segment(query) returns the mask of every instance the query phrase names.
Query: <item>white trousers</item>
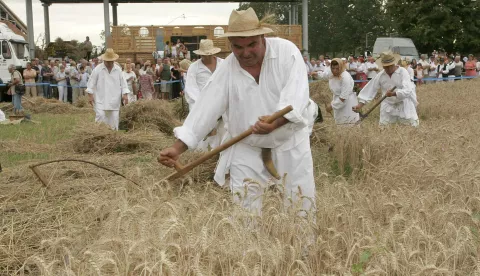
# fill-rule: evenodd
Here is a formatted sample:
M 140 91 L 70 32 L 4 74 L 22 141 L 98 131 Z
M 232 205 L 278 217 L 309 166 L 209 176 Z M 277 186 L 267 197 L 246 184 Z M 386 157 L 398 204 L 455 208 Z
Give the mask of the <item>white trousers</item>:
M 56 88 L 58 88 L 59 94 L 59 101 L 62 101 L 66 103 L 68 102 L 68 98 L 67 87 L 65 86 L 60 86 L 60 85 Z M 64 85 L 63 83 L 62 85 Z
M 3 111 L 1 109 L 0 112 L 0 122 L 7 120 L 6 119 L 6 117 Z
M 108 125 L 114 130 L 118 130 L 119 122 L 119 110 L 105 110 L 97 109 L 96 107 L 95 111 L 96 115 L 95 120 L 95 122 L 100 123 L 104 123 Z
M 404 125 L 408 125 L 416 127 L 419 125 L 419 120 L 402 118 L 398 116 L 394 116 L 390 114 L 383 110 L 381 110 L 380 113 L 380 120 L 379 124 L 381 125 L 398 124 Z
M 266 169 L 261 158 L 261 149 L 240 142 L 235 145 L 235 150 L 230 167 L 230 186 L 234 201 L 247 210 L 261 216 L 262 200 L 265 192 L 272 184 L 277 186 L 283 193 L 284 206 L 289 207 L 293 203 L 305 211 L 314 211 L 315 189 L 313 163 L 310 146 L 310 141 L 307 136 L 306 139 L 290 150 L 282 151 L 277 151 L 272 148 L 272 159 L 278 172 L 282 177 L 286 173 L 286 178 L 279 181 L 273 178 Z M 248 178 L 255 181 L 244 181 Z M 285 181 L 285 187 L 280 186 Z M 306 215 L 302 211 L 301 215 Z

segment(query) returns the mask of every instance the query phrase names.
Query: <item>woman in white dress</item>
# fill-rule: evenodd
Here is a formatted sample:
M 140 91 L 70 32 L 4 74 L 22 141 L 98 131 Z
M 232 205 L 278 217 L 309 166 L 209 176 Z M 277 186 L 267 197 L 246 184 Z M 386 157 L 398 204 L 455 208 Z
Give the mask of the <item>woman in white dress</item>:
M 133 85 L 134 86 L 135 85 L 137 78 L 136 80 L 136 75 L 134 71 L 132 69 L 132 64 L 130 63 L 126 63 L 125 67 L 126 65 L 125 71 L 122 72 L 124 77 L 127 82 L 128 88 L 130 91 L 130 93 L 128 93 L 128 102 L 131 103 L 136 101 L 137 100 L 137 96 L 134 93 Z
M 318 74 L 318 77 L 322 79 L 329 79 L 329 87 L 333 94 L 333 99 L 331 103 L 326 106 L 327 112 L 331 112 L 333 109 L 333 113 L 336 124 L 353 124 L 359 120 L 359 114 L 352 111 L 352 108 L 358 104 L 357 95 L 353 92 L 354 82 L 351 76 L 346 70 L 345 62 L 344 64 L 341 59 L 336 58 L 332 60 L 330 67 L 324 72 Z

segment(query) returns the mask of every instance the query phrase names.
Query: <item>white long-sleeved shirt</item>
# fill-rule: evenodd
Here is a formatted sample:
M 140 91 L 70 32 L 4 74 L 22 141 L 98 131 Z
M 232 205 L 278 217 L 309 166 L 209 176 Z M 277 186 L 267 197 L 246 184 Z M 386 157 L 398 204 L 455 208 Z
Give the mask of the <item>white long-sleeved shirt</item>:
M 442 74 L 449 75 L 449 71 L 455 69 L 455 63 L 453 62 L 449 62 L 451 63 L 448 63 L 446 67 L 444 65 L 441 67 L 446 69 L 444 71 L 442 68 Z M 454 74 L 451 75 L 454 76 Z
M 375 78 L 378 73 L 377 71 L 368 71 L 368 69 L 378 69 L 378 65 L 374 62 L 367 62 L 365 64 L 367 71 L 367 78 L 371 79 Z
M 331 104 L 334 111 L 334 116 L 336 124 L 349 124 L 354 123 L 359 120 L 359 114 L 354 112 L 351 108 L 358 104 L 356 95 L 353 91 L 354 81 L 352 77 L 348 72 L 344 71 L 341 74 L 339 78 L 334 77 L 330 69 L 328 69 L 323 73 L 318 74 L 320 79 L 329 79 L 329 87 L 333 94 L 333 98 Z
M 202 95 L 189 114 L 183 126 L 174 129 L 176 137 L 181 140 L 190 148 L 195 148 L 198 142 L 206 136 L 210 130 L 214 128 L 219 117 L 226 113 L 228 129 L 228 133 L 233 137 L 238 135 L 256 123 L 260 116 L 270 115 L 279 110 L 291 104 L 294 110 L 284 116 L 290 122 L 267 135 L 252 135 L 242 141 L 251 146 L 265 148 L 274 148 L 287 150 L 299 143 L 298 139 L 303 139 L 302 131 L 308 132 L 309 114 L 306 108 L 310 105 L 308 80 L 305 63 L 298 48 L 290 41 L 278 38 L 266 38 L 266 50 L 259 78 L 259 83 L 246 71 L 242 68 L 234 55 L 230 54 L 214 73 L 202 91 Z
M 357 73 L 363 73 L 367 74 L 368 70 L 367 72 L 367 68 L 365 64 L 366 63 L 358 63 L 357 66 Z
M 212 75 L 213 74 L 207 66 L 203 64 L 202 60 L 200 59 L 190 65 L 189 69 L 188 67 L 186 82 L 184 92 L 185 90 L 185 95 L 188 105 L 189 103 L 190 110 L 192 110 L 194 105 L 198 100 L 201 91 L 207 83 L 207 82 Z M 218 68 L 223 61 L 223 59 L 217 57 L 216 60 L 217 61 L 216 68 Z
M 347 70 L 356 70 L 354 71 L 349 71 L 349 72 L 351 76 L 355 76 L 356 74 L 356 72 L 358 65 L 356 62 L 347 62 L 346 67 Z
M 373 100 L 379 89 L 382 91 L 382 96 L 386 94 L 387 90 L 395 87 L 396 96 L 392 97 L 387 97 L 381 104 L 381 109 L 391 116 L 397 116 L 401 118 L 417 120 L 418 118 L 416 111 L 417 100 L 416 98 L 415 87 L 406 69 L 402 67 L 398 67 L 391 77 L 383 70 L 361 90 L 358 96 L 359 102 L 364 103 Z
M 429 60 L 425 60 L 421 59 L 417 62 L 422 65 L 423 69 L 423 75 L 426 76 L 428 75 L 429 71 L 430 62 Z
M 94 69 L 88 82 L 86 92 L 94 95 L 95 105 L 96 108 L 102 110 L 119 110 L 120 108 L 122 95 L 130 93 L 121 69 L 119 65 L 114 65 L 114 66 L 109 74 L 107 67 L 103 64 L 100 64 Z
M 316 64 L 313 66 L 313 70 L 311 71 L 315 72 L 320 71 L 325 71 L 326 65 L 325 67 L 325 62 L 321 62 L 320 64 Z

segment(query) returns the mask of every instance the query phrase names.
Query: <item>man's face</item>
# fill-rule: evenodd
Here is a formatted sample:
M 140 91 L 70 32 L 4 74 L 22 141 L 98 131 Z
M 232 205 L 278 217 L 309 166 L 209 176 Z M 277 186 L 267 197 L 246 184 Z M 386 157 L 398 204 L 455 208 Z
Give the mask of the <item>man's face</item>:
M 162 63 L 162 59 L 158 58 L 160 59 L 157 59 L 157 64 L 161 65 Z
M 307 56 L 303 56 L 303 59 L 305 63 L 307 62 L 308 58 Z
M 265 45 L 265 41 L 263 36 L 254 36 L 252 37 L 233 37 L 229 38 L 232 47 L 232 51 L 242 67 L 252 67 L 260 63 L 263 59 L 266 50 Z
M 397 68 L 395 64 L 388 66 L 383 66 L 384 69 L 387 74 L 392 75 L 395 71 Z
M 321 61 L 322 62 L 320 59 L 316 61 L 317 66 L 318 65 L 321 65 Z
M 114 62 L 115 61 L 106 61 L 104 62 L 106 67 L 110 69 L 113 68 Z
M 460 57 L 455 57 L 455 62 L 459 62 L 460 61 Z
M 349 57 L 348 60 L 351 64 L 353 61 L 353 57 Z
M 322 63 L 324 61 L 324 57 L 322 54 L 319 58 L 319 59 Z

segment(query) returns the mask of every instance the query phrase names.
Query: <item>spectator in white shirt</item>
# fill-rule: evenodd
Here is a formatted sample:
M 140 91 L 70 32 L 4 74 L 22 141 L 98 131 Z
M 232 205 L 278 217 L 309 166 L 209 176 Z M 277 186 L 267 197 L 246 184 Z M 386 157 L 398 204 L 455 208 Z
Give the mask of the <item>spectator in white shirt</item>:
M 367 69 L 367 78 L 369 81 L 374 78 L 378 74 L 379 70 L 378 66 L 375 61 L 373 57 L 370 55 L 367 57 L 368 61 L 365 65 Z
M 422 53 L 421 58 L 417 63 L 422 65 L 423 73 L 422 77 L 423 76 L 428 76 L 429 72 L 430 63 L 427 59 L 426 61 L 427 55 L 423 54 Z M 417 72 L 418 74 L 418 69 Z
M 438 73 L 437 69 L 437 65 L 438 65 L 434 56 L 432 56 L 434 55 L 430 56 L 430 60 L 429 64 L 430 66 L 428 72 L 429 70 L 428 77 L 431 78 L 436 78 Z M 435 83 L 435 80 L 429 80 L 431 81 L 426 81 L 426 83 L 431 84 L 431 83 Z
M 357 69 L 357 64 L 354 60 L 354 58 L 355 57 L 351 56 L 348 58 L 347 69 L 346 71 L 350 73 L 350 74 L 354 80 L 356 79 Z
M 480 75 L 480 58 L 475 58 L 476 64 L 476 69 L 479 77 Z
M 311 74 L 313 71 L 313 66 L 308 59 L 308 56 L 307 55 L 303 55 L 303 57 L 306 67 L 307 73 L 310 79 Z

